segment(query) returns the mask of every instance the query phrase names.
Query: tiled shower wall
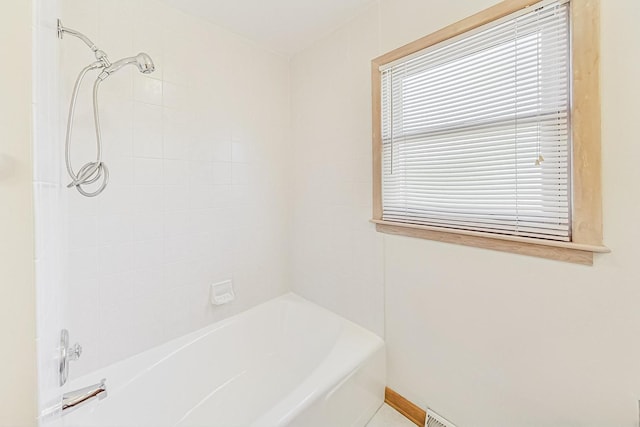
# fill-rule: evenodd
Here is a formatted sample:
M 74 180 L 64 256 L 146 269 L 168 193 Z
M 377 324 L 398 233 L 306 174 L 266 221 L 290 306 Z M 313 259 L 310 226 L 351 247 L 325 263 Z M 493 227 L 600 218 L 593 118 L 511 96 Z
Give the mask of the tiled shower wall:
M 60 180 L 63 155 L 60 149 L 58 136 L 60 131 L 59 96 L 58 42 L 56 36 L 56 20 L 59 9 L 57 0 L 33 0 L 33 43 L 34 47 L 33 66 L 33 119 L 34 125 L 33 138 L 35 235 L 36 296 L 38 371 L 38 400 L 40 409 L 47 408 L 60 401 L 60 393 L 57 372 L 59 333 L 64 326 L 63 315 L 65 307 L 65 282 L 64 278 L 66 257 L 66 205 L 65 192 Z
M 110 170 L 110 182 L 104 193 L 95 198 L 83 198 L 75 190 L 63 188 L 69 180 L 63 167 L 65 117 L 75 78 L 80 69 L 96 59 L 81 41 L 70 36 L 50 44 L 60 49 L 59 118 L 57 135 L 47 140 L 54 147 L 48 161 L 37 164 L 36 170 L 50 177 L 52 190 L 49 199 L 65 206 L 51 207 L 62 215 L 55 244 L 49 247 L 49 255 L 61 250 L 59 281 L 51 275 L 40 277 L 38 285 L 45 305 L 52 311 L 62 306 L 62 324 L 70 330 L 71 340 L 83 344 L 84 355 L 70 367 L 74 378 L 286 292 L 287 282 L 287 165 L 289 117 L 288 60 L 224 30 L 152 0 L 61 0 L 59 15 L 65 25 L 87 34 L 113 61 L 145 51 L 155 60 L 156 72 L 145 77 L 133 66 L 121 70 L 101 84 L 100 103 L 105 162 Z M 72 157 L 75 170 L 96 157 L 89 92 L 95 75 L 89 75 L 80 94 L 73 137 Z M 227 306 L 213 307 L 209 302 L 209 284 L 233 278 L 237 299 Z M 39 335 L 53 342 L 59 332 L 56 327 L 41 327 Z M 43 192 L 38 196 L 39 210 L 47 209 Z M 43 347 L 40 360 L 54 360 Z M 53 13 L 47 25 L 55 29 Z M 55 37 L 53 29 L 46 36 Z

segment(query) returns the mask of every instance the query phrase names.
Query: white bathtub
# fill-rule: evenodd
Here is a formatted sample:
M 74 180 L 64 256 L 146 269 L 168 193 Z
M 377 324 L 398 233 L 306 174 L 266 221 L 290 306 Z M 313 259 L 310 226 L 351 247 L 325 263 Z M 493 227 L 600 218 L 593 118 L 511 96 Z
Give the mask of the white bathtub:
M 385 351 L 383 341 L 371 332 L 290 293 L 230 318 L 68 383 L 65 390 L 80 388 L 107 378 L 108 398 L 80 408 L 62 417 L 64 426 L 146 426 L 275 427 L 279 426 L 318 427 L 364 426 L 383 402 L 385 379 Z

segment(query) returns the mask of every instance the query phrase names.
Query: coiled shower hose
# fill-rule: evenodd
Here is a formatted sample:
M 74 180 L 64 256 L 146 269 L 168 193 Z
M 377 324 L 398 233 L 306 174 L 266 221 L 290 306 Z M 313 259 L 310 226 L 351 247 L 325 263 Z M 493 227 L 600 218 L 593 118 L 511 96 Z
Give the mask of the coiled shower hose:
M 104 78 L 101 73 L 93 84 L 93 102 L 94 122 L 96 138 L 96 149 L 97 155 L 95 161 L 84 164 L 76 173 L 73 168 L 71 161 L 71 140 L 75 109 L 78 93 L 82 82 L 87 72 L 97 69 L 101 69 L 105 67 L 105 63 L 101 61 L 97 61 L 84 68 L 77 77 L 74 87 L 70 105 L 65 142 L 65 148 L 66 168 L 72 180 L 67 186 L 68 188 L 75 187 L 79 193 L 87 197 L 93 197 L 99 195 L 107 186 L 109 179 L 109 172 L 107 167 L 102 160 L 102 143 L 98 104 L 98 92 L 100 84 Z M 95 183 L 102 179 L 100 186 L 95 191 L 87 191 L 82 187 Z

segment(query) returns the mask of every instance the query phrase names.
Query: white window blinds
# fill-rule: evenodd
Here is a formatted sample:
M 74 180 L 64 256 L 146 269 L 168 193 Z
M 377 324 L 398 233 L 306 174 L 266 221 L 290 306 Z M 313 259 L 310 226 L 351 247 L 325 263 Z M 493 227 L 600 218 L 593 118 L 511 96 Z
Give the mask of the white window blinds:
M 547 1 L 505 18 L 382 67 L 382 174 L 383 220 L 397 222 L 565 241 L 571 240 L 570 219 L 571 190 L 570 185 L 570 42 L 569 5 L 567 1 Z

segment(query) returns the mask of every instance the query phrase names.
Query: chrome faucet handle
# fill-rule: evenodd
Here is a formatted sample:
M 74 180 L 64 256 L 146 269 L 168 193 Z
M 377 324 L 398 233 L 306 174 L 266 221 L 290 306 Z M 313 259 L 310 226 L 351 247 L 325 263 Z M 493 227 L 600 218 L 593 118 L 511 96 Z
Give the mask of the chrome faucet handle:
M 82 353 L 82 349 L 81 344 L 77 343 L 67 349 L 67 357 L 69 361 L 75 361 L 79 359 Z
M 69 335 L 68 330 L 64 329 L 61 331 L 59 365 L 59 385 L 63 386 L 66 382 L 68 378 L 69 368 L 69 362 L 78 360 L 82 353 L 82 347 L 77 343 L 72 346 L 69 346 Z

